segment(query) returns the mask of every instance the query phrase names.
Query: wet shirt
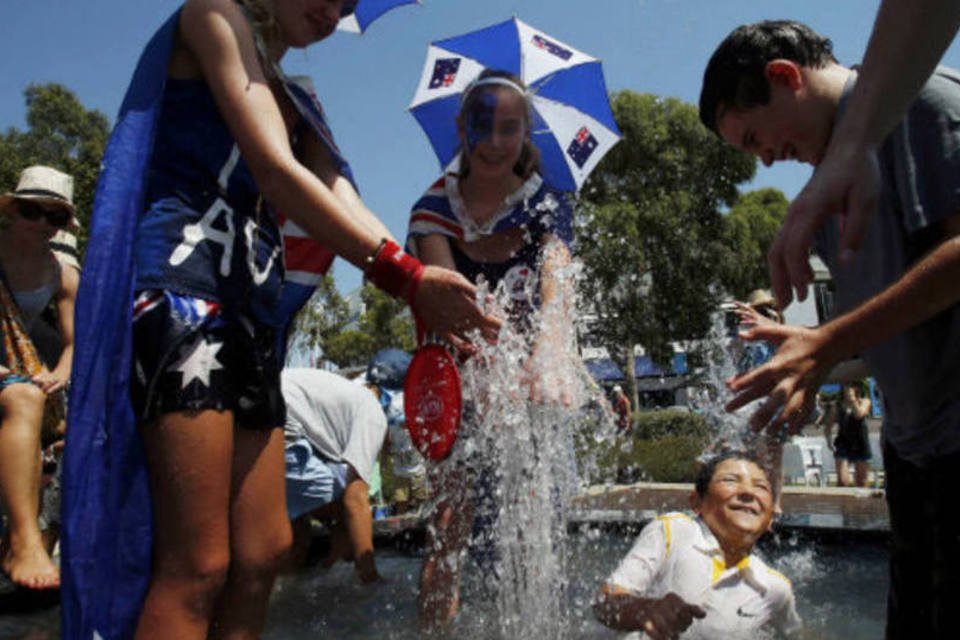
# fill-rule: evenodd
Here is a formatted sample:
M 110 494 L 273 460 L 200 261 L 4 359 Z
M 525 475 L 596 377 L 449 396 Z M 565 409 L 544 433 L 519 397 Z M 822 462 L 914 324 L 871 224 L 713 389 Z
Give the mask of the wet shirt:
M 262 199 L 251 174 L 204 81 L 167 78 L 147 180 L 146 207 L 138 226 L 135 244 L 136 290 L 165 289 L 234 307 L 248 304 L 255 316 L 267 319 L 276 305 L 283 276 L 282 242 L 273 211 Z
M 960 213 L 960 72 L 940 66 L 927 82 L 897 128 L 886 138 L 879 154 L 882 188 L 878 210 L 870 219 L 861 248 L 850 263 L 839 263 L 838 251 L 842 220 L 839 216 L 829 216 L 815 236 L 815 250 L 829 268 L 836 288 L 835 300 L 837 315 L 848 312 L 893 284 L 921 258 L 942 241 L 937 226 L 941 220 Z M 960 305 L 955 304 L 929 320 L 860 354 L 883 391 L 884 437 L 900 456 L 916 464 L 960 450 Z M 854 71 L 848 80 L 839 109 L 841 114 L 857 77 Z
M 689 604 L 701 606 L 708 613 L 704 619 L 696 619 L 683 635 L 683 639 L 730 640 L 769 637 L 776 632 L 787 637 L 799 637 L 802 625 L 796 610 L 791 583 L 786 577 L 770 568 L 755 555 L 748 556 L 735 567 L 726 568 L 722 551 L 714 535 L 700 518 L 692 518 L 681 513 L 670 513 L 659 517 L 645 527 L 629 552 L 606 582 L 645 598 L 661 598 L 672 591 Z M 638 631 L 627 635 L 630 639 L 643 637 Z

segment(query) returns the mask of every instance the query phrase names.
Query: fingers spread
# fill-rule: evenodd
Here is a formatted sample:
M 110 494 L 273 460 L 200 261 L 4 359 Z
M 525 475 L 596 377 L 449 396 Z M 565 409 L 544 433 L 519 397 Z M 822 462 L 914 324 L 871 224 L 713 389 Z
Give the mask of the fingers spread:
M 757 432 L 769 426 L 773 427 L 780 416 L 780 410 L 783 404 L 783 396 L 778 386 L 751 416 L 749 421 L 750 427 L 753 431 Z

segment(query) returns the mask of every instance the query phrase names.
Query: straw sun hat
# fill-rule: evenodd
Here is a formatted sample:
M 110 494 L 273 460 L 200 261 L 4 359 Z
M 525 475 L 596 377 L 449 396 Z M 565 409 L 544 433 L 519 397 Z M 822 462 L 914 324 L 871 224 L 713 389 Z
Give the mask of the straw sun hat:
M 16 190 L 0 195 L 0 210 L 4 210 L 13 202 L 18 200 L 29 201 L 62 207 L 70 211 L 73 216 L 69 226 L 73 229 L 79 229 L 79 222 L 75 215 L 75 209 L 73 201 L 74 181 L 72 176 L 47 166 L 32 166 L 22 170 Z
M 752 307 L 758 307 L 767 306 L 776 307 L 776 301 L 768 289 L 756 289 L 749 294 L 747 304 Z

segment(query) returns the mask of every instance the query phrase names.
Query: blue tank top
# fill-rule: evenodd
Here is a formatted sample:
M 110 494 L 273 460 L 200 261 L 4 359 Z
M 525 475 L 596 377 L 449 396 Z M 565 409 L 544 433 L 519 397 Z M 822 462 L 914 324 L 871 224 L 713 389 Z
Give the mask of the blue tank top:
M 233 306 L 249 305 L 256 316 L 267 322 L 279 298 L 283 276 L 282 241 L 273 210 L 263 201 L 253 178 L 203 79 L 179 79 L 167 78 L 146 185 L 146 207 L 138 227 L 135 240 L 136 290 L 165 289 Z

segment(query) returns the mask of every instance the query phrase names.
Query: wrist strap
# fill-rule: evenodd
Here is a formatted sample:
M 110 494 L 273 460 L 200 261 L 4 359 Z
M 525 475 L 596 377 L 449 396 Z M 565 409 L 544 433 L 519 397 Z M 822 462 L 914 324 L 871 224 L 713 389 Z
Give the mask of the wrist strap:
M 373 256 L 366 271 L 366 278 L 376 286 L 390 295 L 397 298 L 403 298 L 405 293 L 408 302 L 412 303 L 424 268 L 423 264 L 412 256 L 403 252 L 397 243 L 391 240 L 382 241 L 377 251 Z

